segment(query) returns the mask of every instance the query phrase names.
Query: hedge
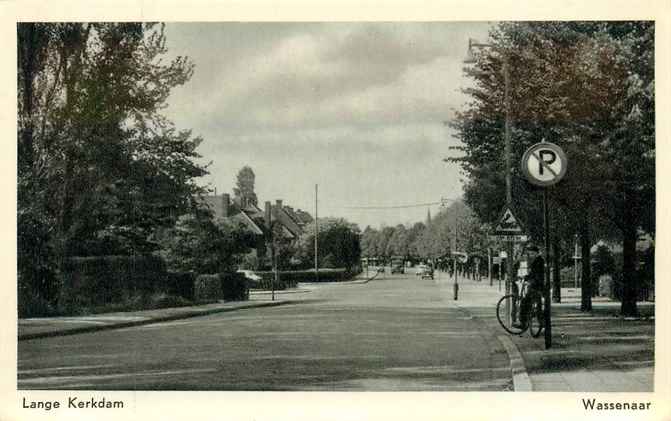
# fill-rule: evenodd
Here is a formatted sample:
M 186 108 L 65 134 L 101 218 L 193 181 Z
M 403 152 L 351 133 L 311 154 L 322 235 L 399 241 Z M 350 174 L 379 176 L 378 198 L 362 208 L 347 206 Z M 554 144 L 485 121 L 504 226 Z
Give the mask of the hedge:
M 243 274 L 231 273 L 199 276 L 190 272 L 168 272 L 164 260 L 158 256 L 148 255 L 140 256 L 114 256 L 76 257 L 68 259 L 64 264 L 57 306 L 52 306 L 37 300 L 29 294 L 18 294 L 20 299 L 19 307 L 21 316 L 33 315 L 42 316 L 58 314 L 81 314 L 104 311 L 125 311 L 129 309 L 153 308 L 173 305 L 188 305 L 191 301 L 236 300 L 248 299 L 248 288 L 246 279 Z
M 194 291 L 196 276 L 196 274 L 192 272 L 168 272 L 165 277 L 159 289 L 168 294 L 173 295 L 180 296 L 187 299 L 192 300 L 194 299 Z
M 275 284 L 275 289 L 278 290 L 295 287 L 299 282 L 316 282 L 315 269 L 309 270 L 279 271 L 279 282 Z M 334 282 L 343 281 L 351 278 L 352 273 L 343 268 L 338 269 L 319 269 L 319 282 Z M 254 273 L 263 279 L 255 287 L 261 289 L 271 289 L 275 274 L 271 271 L 259 271 Z
M 205 301 L 218 300 L 223 298 L 222 285 L 222 281 L 219 274 L 214 274 L 210 275 L 200 275 L 196 277 L 194 288 L 194 301 Z
M 241 301 L 249 299 L 249 290 L 247 280 L 243 273 L 222 273 L 220 276 L 223 299 L 229 301 Z
M 219 274 L 200 275 L 195 278 L 194 297 L 195 301 L 207 301 L 223 299 L 229 301 L 240 301 L 248 299 L 248 288 L 246 279 L 243 274 L 235 273 L 223 273 Z
M 59 306 L 68 308 L 73 307 L 82 308 L 122 301 L 134 296 L 150 294 L 154 292 L 167 273 L 165 263 L 160 257 L 149 255 L 140 256 L 116 256 L 76 257 L 68 259 L 65 263 L 62 279 L 62 286 L 59 296 Z

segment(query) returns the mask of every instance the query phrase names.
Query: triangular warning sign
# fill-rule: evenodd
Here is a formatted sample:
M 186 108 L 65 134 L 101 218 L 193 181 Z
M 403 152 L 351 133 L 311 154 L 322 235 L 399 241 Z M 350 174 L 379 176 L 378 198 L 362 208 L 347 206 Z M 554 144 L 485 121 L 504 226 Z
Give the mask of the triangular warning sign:
M 495 225 L 494 234 L 497 235 L 511 235 L 522 234 L 524 230 L 519 220 L 515 217 L 510 208 L 505 208 L 505 209 L 496 226 Z

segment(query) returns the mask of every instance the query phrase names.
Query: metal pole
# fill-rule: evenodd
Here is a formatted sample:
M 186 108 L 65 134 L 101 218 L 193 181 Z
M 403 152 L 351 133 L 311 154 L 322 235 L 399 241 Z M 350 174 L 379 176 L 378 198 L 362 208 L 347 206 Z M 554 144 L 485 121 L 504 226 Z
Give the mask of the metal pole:
M 511 141 L 510 90 L 510 80 L 508 60 L 504 53 L 503 58 L 503 67 L 505 87 L 504 97 L 505 99 L 505 134 L 504 138 L 505 142 L 505 172 L 506 194 L 506 203 L 509 209 L 512 205 L 511 152 Z M 505 285 L 505 291 L 506 295 L 511 294 L 511 284 L 514 280 L 513 255 L 513 241 L 506 241 L 506 248 L 507 256 L 506 261 L 507 277 Z M 506 313 L 510 315 L 510 301 L 508 300 L 506 306 Z
M 490 286 L 493 286 L 492 265 L 491 250 L 491 248 L 488 248 L 488 275 L 490 282 Z
M 314 247 L 315 249 L 315 255 L 314 259 L 315 269 L 315 279 L 318 283 L 319 279 L 318 272 L 318 212 L 318 184 L 315 184 L 315 237 L 314 235 L 315 241 Z
M 458 301 L 458 292 L 459 288 L 457 270 L 457 257 L 456 253 L 457 249 L 457 240 L 458 236 L 457 229 L 458 231 L 457 218 L 456 209 L 454 209 L 455 214 L 454 229 L 454 250 L 455 252 L 453 256 L 454 262 L 454 274 L 453 295 L 454 293 L 453 299 Z
M 551 295 L 550 280 L 549 249 L 550 248 L 549 241 L 550 234 L 548 200 L 548 188 L 544 188 L 543 193 L 543 205 L 545 240 L 544 278 L 545 278 L 544 298 L 545 304 L 544 308 L 545 330 L 545 348 L 547 349 L 551 348 L 552 344 L 551 321 Z
M 574 257 L 573 255 L 574 262 L 574 288 L 577 289 L 578 287 L 578 237 L 576 233 L 575 238 Z
M 503 275 L 503 271 L 502 266 L 503 266 L 501 261 L 500 254 L 499 255 L 498 274 L 498 290 L 501 291 Z
M 274 238 L 271 227 L 271 238 L 272 244 L 271 246 L 272 254 L 271 256 L 274 275 L 271 284 L 271 300 L 274 301 L 275 299 L 275 285 L 278 280 L 277 263 L 276 254 L 276 250 L 274 242 Z

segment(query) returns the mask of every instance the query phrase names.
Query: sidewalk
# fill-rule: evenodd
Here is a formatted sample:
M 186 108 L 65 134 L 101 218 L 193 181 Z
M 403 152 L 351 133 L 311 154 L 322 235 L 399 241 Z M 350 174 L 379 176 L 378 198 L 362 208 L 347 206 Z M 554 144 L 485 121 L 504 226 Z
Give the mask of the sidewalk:
M 562 303 L 552 303 L 552 348 L 546 349 L 543 335 L 534 340 L 527 332 L 521 336 L 509 335 L 499 326 L 495 313 L 495 306 L 503 291 L 499 292 L 497 280 L 491 287 L 487 278 L 478 283 L 464 278 L 459 283 L 459 298 L 451 303 L 480 320 L 489 328 L 500 332 L 499 339 L 509 353 L 517 387 L 518 379 L 524 391 L 524 378 L 530 382 L 528 390 L 538 391 L 591 392 L 652 392 L 654 388 L 654 342 L 655 338 L 654 303 L 638 303 L 641 318 L 622 318 L 618 316 L 621 303 L 602 298 L 593 298 L 593 312 L 587 313 L 580 312 L 580 289 L 562 289 Z M 437 281 L 444 297 L 453 298 L 453 281 L 444 274 Z M 517 354 L 521 361 L 514 361 Z
M 251 308 L 268 307 L 297 303 L 305 299 L 304 294 L 309 293 L 310 289 L 297 289 L 299 290 L 275 291 L 275 301 L 271 300 L 271 291 L 251 291 L 249 301 L 223 302 L 193 306 L 168 308 L 130 312 L 107 313 L 84 316 L 18 319 L 18 341 L 48 337 L 69 335 L 104 330 L 115 329 L 168 321 Z
M 272 299 L 273 292 L 264 290 L 251 290 L 249 301 L 235 302 L 221 302 L 201 305 L 128 312 L 107 313 L 84 316 L 18 319 L 18 341 L 49 337 L 69 335 L 104 330 L 115 329 L 168 321 L 251 308 L 267 307 L 298 303 L 306 299 L 314 287 L 322 285 L 318 283 L 292 289 L 274 291 L 275 300 Z M 352 280 L 338 283 L 338 285 L 357 284 L 367 283 L 376 276 L 368 279 L 362 274 Z

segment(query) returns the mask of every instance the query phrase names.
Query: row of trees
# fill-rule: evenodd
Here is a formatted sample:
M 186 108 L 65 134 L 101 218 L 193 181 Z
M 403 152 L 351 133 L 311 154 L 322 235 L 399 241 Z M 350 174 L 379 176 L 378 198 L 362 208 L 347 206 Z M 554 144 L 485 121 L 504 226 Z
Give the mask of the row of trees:
M 624 283 L 621 312 L 625 315 L 637 315 L 636 300 L 638 282 L 636 243 L 640 232 L 655 234 L 655 171 L 654 22 L 506 22 L 498 25 L 491 33 L 491 48 L 483 48 L 476 56 L 476 65 L 465 70 L 474 82 L 474 88 L 465 91 L 472 99 L 452 123 L 463 145 L 457 148 L 463 155 L 451 160 L 460 164 L 468 179 L 465 189 L 465 200 L 482 221 L 494 223 L 505 202 L 504 169 L 505 82 L 504 63 L 508 64 L 510 79 L 510 108 L 513 162 L 517 163 L 527 147 L 544 139 L 560 145 L 568 155 L 569 169 L 564 180 L 551 189 L 551 207 L 555 255 L 570 249 L 575 233 L 579 234 L 583 266 L 583 311 L 591 310 L 590 247 L 599 238 L 621 241 L 623 248 L 622 278 Z M 541 192 L 525 181 L 518 166 L 513 165 L 513 198 L 516 209 L 537 241 L 542 238 Z
M 486 255 L 486 249 L 491 246 L 487 236 L 487 226 L 480 223 L 475 214 L 461 201 L 457 201 L 441 211 L 433 218 L 427 218 L 426 223 L 418 222 L 410 226 L 400 224 L 394 227 L 384 227 L 377 229 L 366 227 L 361 236 L 361 247 L 363 256 L 388 258 L 392 256 L 400 256 L 425 260 L 446 256 L 452 251 L 483 251 Z

